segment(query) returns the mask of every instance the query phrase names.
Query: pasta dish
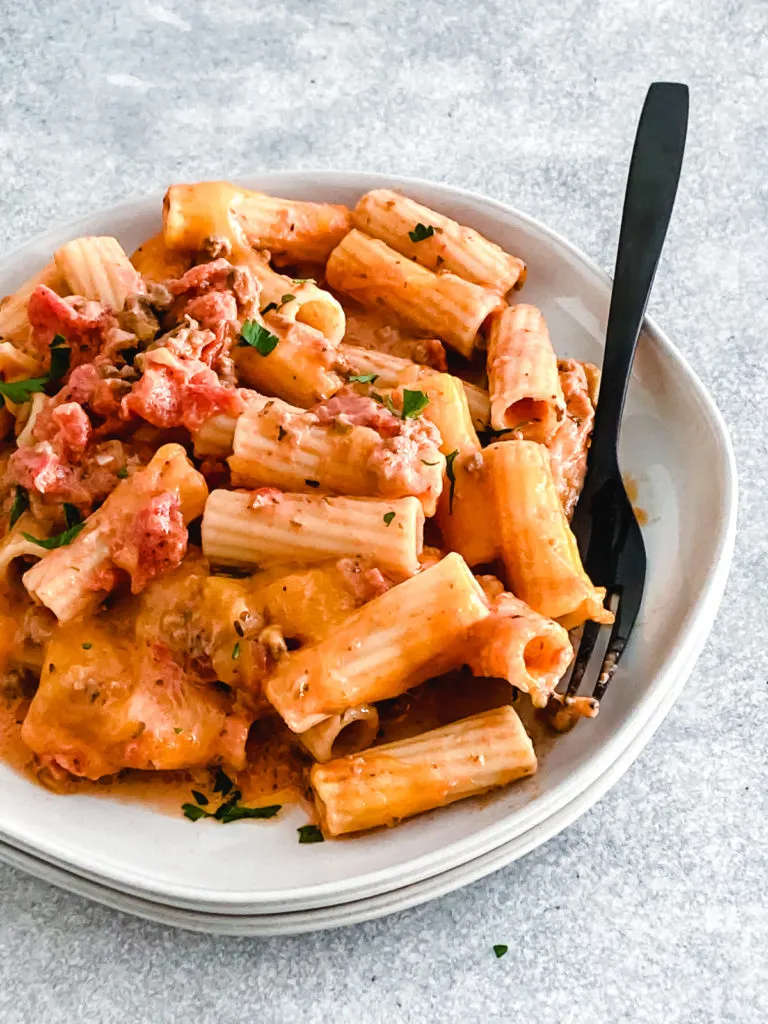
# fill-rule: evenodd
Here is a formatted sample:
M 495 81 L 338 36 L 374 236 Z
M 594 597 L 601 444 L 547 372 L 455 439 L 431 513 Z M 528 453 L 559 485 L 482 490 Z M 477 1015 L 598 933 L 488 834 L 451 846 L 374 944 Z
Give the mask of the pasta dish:
M 508 784 L 537 772 L 535 722 L 561 730 L 598 709 L 591 699 L 564 700 L 555 690 L 573 658 L 568 632 L 587 621 L 611 622 L 602 591 L 587 578 L 569 524 L 583 481 L 599 381 L 597 368 L 572 359 L 558 360 L 540 310 L 519 300 L 526 264 L 474 230 L 391 190 L 375 189 L 354 207 L 271 197 L 222 182 L 173 185 L 164 197 L 162 230 L 128 256 L 114 237 L 80 237 L 60 247 L 37 275 L 0 303 L 0 687 L 0 754 L 53 790 L 120 793 L 143 781 L 171 787 L 187 818 L 223 822 L 275 816 L 285 802 L 303 802 L 315 823 L 298 830 L 302 843 L 368 830 Z

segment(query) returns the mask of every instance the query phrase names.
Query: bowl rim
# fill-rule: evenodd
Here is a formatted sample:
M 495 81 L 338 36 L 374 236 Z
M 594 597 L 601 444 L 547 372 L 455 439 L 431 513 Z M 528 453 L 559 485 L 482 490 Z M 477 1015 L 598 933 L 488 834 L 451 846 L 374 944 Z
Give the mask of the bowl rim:
M 175 907 L 226 907 L 231 912 L 249 913 L 255 908 L 283 908 L 284 912 L 345 903 L 400 888 L 442 873 L 485 854 L 533 828 L 559 812 L 608 770 L 621 754 L 645 728 L 664 696 L 683 672 L 686 662 L 696 657 L 711 628 L 727 581 L 735 541 L 738 488 L 735 458 L 727 426 L 718 407 L 686 359 L 651 317 L 645 316 L 641 332 L 660 349 L 696 399 L 720 444 L 723 476 L 715 554 L 701 589 L 689 606 L 679 628 L 678 641 L 636 707 L 602 746 L 576 766 L 569 777 L 503 818 L 449 843 L 445 848 L 415 856 L 409 860 L 355 876 L 353 889 L 342 879 L 276 892 L 222 893 L 196 886 L 155 882 L 143 871 L 109 870 L 95 871 L 78 857 L 64 854 L 51 843 L 34 843 L 35 854 L 92 878 L 100 877 L 122 891 L 153 895 Z M 295 186 L 351 187 L 363 192 L 380 187 L 429 191 L 434 199 L 463 200 L 511 218 L 569 256 L 610 291 L 611 277 L 584 252 L 548 225 L 508 204 L 471 190 L 418 177 L 373 172 L 320 169 L 273 171 L 239 175 L 231 180 L 246 187 L 287 193 Z M 49 236 L 71 231 L 76 238 L 79 226 L 106 217 L 123 219 L 138 216 L 149 201 L 160 201 L 159 193 L 150 193 L 101 208 L 55 226 L 0 257 L 0 273 L 7 274 L 13 259 L 38 251 Z M 14 837 L 0 824 L 0 839 L 14 846 Z M 18 836 L 15 844 L 21 849 L 25 842 Z M 645 743 L 636 746 L 635 760 Z M 646 743 L 655 730 L 647 730 Z

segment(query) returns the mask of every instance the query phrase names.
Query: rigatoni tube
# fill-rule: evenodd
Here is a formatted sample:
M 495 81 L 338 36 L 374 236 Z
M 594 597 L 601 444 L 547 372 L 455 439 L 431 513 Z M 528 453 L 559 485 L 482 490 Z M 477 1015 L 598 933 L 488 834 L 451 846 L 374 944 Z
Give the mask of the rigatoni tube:
M 497 293 L 449 273 L 436 274 L 403 256 L 378 239 L 373 239 L 357 230 L 349 232 L 329 256 L 326 271 L 329 285 L 367 305 L 388 307 L 414 327 L 432 333 L 445 341 L 465 356 L 470 356 L 478 342 L 480 328 L 491 313 L 504 305 Z
M 593 585 L 583 568 L 577 545 L 562 508 L 554 483 L 547 448 L 533 441 L 511 440 L 491 444 L 483 453 L 484 462 L 490 466 L 492 493 L 500 537 L 500 544 L 510 589 L 536 611 L 570 629 L 589 619 L 604 623 L 612 622 L 613 616 L 603 605 L 605 589 Z
M 492 315 L 489 334 L 487 363 L 489 383 L 491 424 L 495 430 L 521 429 L 526 439 L 547 443 L 565 414 L 565 402 L 558 372 L 558 365 L 544 318 L 535 306 L 519 304 Z
M 445 461 L 435 442 L 433 427 L 417 418 L 395 421 L 400 434 L 385 438 L 369 426 L 351 426 L 333 419 L 320 423 L 316 414 L 297 409 L 277 399 L 263 400 L 253 404 L 238 418 L 233 443 L 233 453 L 228 460 L 235 486 L 259 487 L 273 485 L 289 491 L 332 493 L 344 495 L 382 497 L 388 500 L 413 495 L 421 501 L 426 515 L 433 515 L 441 488 Z M 403 448 L 400 435 L 412 442 Z
M 535 707 L 545 707 L 553 691 L 570 664 L 573 654 L 567 631 L 559 624 L 535 612 L 524 602 L 503 589 L 501 582 L 492 577 L 480 577 L 479 581 L 490 601 L 491 613 L 474 627 L 465 649 L 465 662 L 475 676 L 504 679 L 523 692 L 528 693 Z
M 488 606 L 482 591 L 462 558 L 452 553 L 438 563 L 378 597 L 347 618 L 333 634 L 320 643 L 286 656 L 265 684 L 266 696 L 294 732 L 302 733 L 324 719 L 361 703 L 370 703 L 394 697 L 452 666 L 444 664 L 447 649 L 452 652 L 469 629 L 488 614 Z
M 301 743 L 317 762 L 325 762 L 366 749 L 372 745 L 378 735 L 379 717 L 376 707 L 365 704 L 347 710 L 342 714 L 331 716 L 300 735 Z
M 353 220 L 356 227 L 431 270 L 449 271 L 468 281 L 494 290 L 503 295 L 511 289 L 521 287 L 525 279 L 526 267 L 522 260 L 507 253 L 473 229 L 465 226 L 399 193 L 386 189 L 377 189 L 364 194 L 353 211 Z
M 311 772 L 311 782 L 323 832 L 331 836 L 396 824 L 403 819 L 507 784 L 536 772 L 537 760 L 531 741 L 515 711 L 509 706 L 502 706 L 409 739 L 387 744 L 323 764 L 315 765 Z
M 281 262 L 301 261 L 321 263 L 350 227 L 350 213 L 346 206 L 278 198 L 238 187 L 227 182 L 200 182 L 171 186 L 166 194 L 163 213 L 166 242 L 170 248 L 195 251 L 210 249 L 216 245 L 228 244 L 230 250 L 250 246 L 268 251 Z
M 109 236 L 76 238 L 56 251 L 54 258 L 57 267 L 73 293 L 121 311 L 128 296 L 145 291 L 145 287 L 140 274 L 132 264 L 116 238 Z
M 213 564 L 251 568 L 275 564 L 309 565 L 347 556 L 364 555 L 380 568 L 400 576 L 410 576 L 417 572 L 423 543 L 424 512 L 417 498 L 407 497 L 392 501 L 385 500 L 284 493 L 273 487 L 254 492 L 214 490 L 207 499 L 202 526 L 203 553 Z

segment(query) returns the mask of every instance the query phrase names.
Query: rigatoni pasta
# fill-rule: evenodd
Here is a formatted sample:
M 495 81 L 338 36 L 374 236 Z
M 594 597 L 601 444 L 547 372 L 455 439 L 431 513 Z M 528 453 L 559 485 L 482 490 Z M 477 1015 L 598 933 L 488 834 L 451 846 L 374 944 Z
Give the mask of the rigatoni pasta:
M 385 306 L 417 329 L 433 333 L 465 356 L 470 356 L 479 343 L 478 336 L 481 328 L 491 313 L 503 305 L 498 294 L 449 273 L 438 275 L 401 255 L 379 240 L 372 238 L 357 230 L 351 230 L 330 254 L 326 268 L 327 280 L 332 287 L 353 297 L 366 306 Z
M 318 645 L 285 657 L 265 686 L 268 698 L 294 732 L 302 733 L 329 716 L 357 704 L 374 702 L 393 697 L 431 677 L 438 666 L 444 671 L 454 666 L 455 652 L 449 652 L 445 661 L 447 646 L 489 613 L 483 593 L 459 555 L 453 554 L 370 602 L 344 622 L 336 632 Z
M 502 554 L 511 590 L 535 610 L 571 629 L 589 619 L 604 623 L 612 622 L 612 615 L 603 606 L 605 589 L 595 587 L 584 572 L 575 539 L 570 530 L 556 491 L 546 449 L 532 441 L 505 441 L 491 445 L 484 454 L 485 460 L 490 460 L 493 498 L 499 530 Z
M 273 197 L 222 181 L 172 185 L 165 196 L 162 229 L 127 257 L 118 237 L 77 237 L 59 248 L 48 265 L 0 306 L 0 646 L 0 690 L 14 693 L 12 723 L 0 703 L 0 730 L 15 730 L 36 778 L 61 789 L 114 774 L 117 791 L 130 773 L 172 772 L 186 818 L 216 824 L 275 814 L 284 800 L 311 801 L 326 838 L 375 828 L 506 784 L 536 772 L 536 754 L 523 722 L 548 722 L 560 730 L 597 711 L 596 702 L 570 701 L 556 691 L 573 656 L 567 630 L 587 620 L 610 623 L 603 592 L 584 572 L 568 522 L 583 484 L 597 395 L 597 369 L 573 360 L 557 361 L 542 313 L 530 304 L 507 305 L 526 278 L 525 262 L 466 225 L 388 189 L 370 190 L 355 206 Z
M 446 271 L 504 295 L 512 289 L 521 287 L 525 280 L 526 268 L 522 260 L 510 255 L 475 231 L 397 192 L 386 189 L 376 189 L 361 197 L 353 213 L 354 226 L 373 237 L 380 239 L 397 251 L 433 271 Z
M 403 433 L 389 437 L 364 424 L 356 425 L 344 417 L 342 405 L 337 416 L 331 414 L 319 418 L 317 413 L 295 409 L 276 399 L 266 399 L 260 404 L 253 403 L 237 420 L 232 453 L 228 460 L 235 485 L 253 487 L 274 485 L 286 490 L 362 496 L 404 497 L 409 493 L 419 498 L 427 515 L 433 514 L 442 486 L 443 458 L 435 442 L 435 434 L 425 429 L 424 424 L 404 421 L 394 426 Z M 406 439 L 406 445 L 397 446 L 401 436 Z
M 565 412 L 565 403 L 559 377 L 557 361 L 543 316 L 536 307 L 520 303 L 492 316 L 489 335 L 487 364 L 489 381 L 491 426 L 496 430 L 522 430 L 524 438 L 545 443 L 552 437 Z
M 313 767 L 311 777 L 323 830 L 333 836 L 396 824 L 401 820 L 473 795 L 478 795 L 534 773 L 538 765 L 531 741 L 512 707 L 500 707 L 405 740 L 384 745 Z
M 223 243 L 228 243 L 227 251 L 231 253 L 232 247 L 251 247 L 267 251 L 279 261 L 323 262 L 333 248 L 349 229 L 350 215 L 346 207 L 334 204 L 306 202 L 282 199 L 240 188 L 225 182 L 207 182 L 188 185 L 174 185 L 167 191 L 164 207 L 165 240 L 171 248 L 187 250 L 221 249 Z
M 129 260 L 119 242 L 114 237 L 82 237 L 66 244 L 55 253 L 55 262 L 71 293 L 83 296 L 118 311 L 123 309 L 127 296 L 141 294 L 144 288 L 141 276 Z
M 214 490 L 207 499 L 202 525 L 202 551 L 213 564 L 251 568 L 280 563 L 306 565 L 347 556 L 367 556 L 383 569 L 403 577 L 415 574 L 419 568 L 418 558 L 423 546 L 424 514 L 420 502 L 413 496 L 386 502 L 378 499 L 334 497 L 284 493 L 272 487 L 252 492 Z

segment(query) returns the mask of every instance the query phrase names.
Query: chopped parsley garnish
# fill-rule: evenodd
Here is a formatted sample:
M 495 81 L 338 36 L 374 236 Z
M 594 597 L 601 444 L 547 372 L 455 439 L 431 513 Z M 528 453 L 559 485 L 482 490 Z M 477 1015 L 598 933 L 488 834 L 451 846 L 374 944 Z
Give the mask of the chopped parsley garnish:
M 210 814 L 198 805 L 190 803 L 184 803 L 181 808 L 186 818 L 194 822 L 204 817 L 210 817 Z
M 240 655 L 240 644 L 238 640 L 234 645 L 232 652 L 232 660 L 237 660 Z
M 90 650 L 93 646 L 93 644 L 89 642 L 86 642 L 81 645 L 83 650 Z
M 446 456 L 446 473 L 450 482 L 449 501 L 449 513 L 452 514 L 452 509 L 455 490 L 455 477 L 454 462 L 459 453 L 457 448 Z
M 260 355 L 265 356 L 269 355 L 279 343 L 279 338 L 275 335 L 271 333 L 264 327 L 254 320 L 246 320 L 243 325 L 241 332 L 241 345 L 248 345 L 256 349 Z
M 246 819 L 268 819 L 274 817 L 281 809 L 281 805 L 270 805 L 259 807 L 248 807 L 235 802 L 228 802 L 226 805 L 222 805 L 214 815 L 214 818 L 224 824 Z
M 294 278 L 293 280 L 294 284 L 315 283 L 315 279 L 311 278 L 304 279 L 300 279 Z
M 231 778 L 219 767 L 216 771 L 214 779 L 214 793 L 220 793 L 225 796 L 232 790 L 234 784 Z
M 295 300 L 295 296 L 291 294 L 284 294 L 281 298 L 279 306 L 280 307 L 290 302 Z
M 405 419 L 414 417 L 420 414 L 426 407 L 429 403 L 429 397 L 423 392 L 404 389 L 403 394 L 403 401 L 402 418 Z
M 47 550 L 51 550 L 68 545 L 74 540 L 85 526 L 77 507 L 71 504 L 65 503 L 63 507 L 67 529 L 56 536 L 46 539 L 39 539 L 23 531 L 24 538 L 30 542 L 34 543 Z
M 17 404 L 21 404 L 29 400 L 30 395 L 47 391 L 52 394 L 57 390 L 63 378 L 69 370 L 71 350 L 66 344 L 66 340 L 63 336 L 56 334 L 50 345 L 50 368 L 47 374 L 42 377 L 9 382 L 5 381 L 0 381 L 0 398 Z
M 424 465 L 432 467 L 439 465 L 439 461 L 431 462 L 421 459 L 423 460 L 420 460 Z
M 435 235 L 435 231 L 432 225 L 427 226 L 419 222 L 412 231 L 409 231 L 409 236 L 412 242 L 417 243 Z
M 277 310 L 277 304 L 274 302 L 269 302 L 260 312 L 262 316 L 263 316 L 270 312 L 270 311 Z
M 386 395 L 384 400 L 384 404 L 390 413 L 395 416 L 398 416 L 398 411 L 394 404 L 392 399 L 390 395 Z
M 297 830 L 299 837 L 299 844 L 306 844 L 324 842 L 324 837 L 319 827 L 313 824 L 300 826 Z
M 310 487 L 315 488 L 319 488 L 320 484 L 319 481 L 314 480 L 310 479 L 305 479 L 305 484 Z
M 496 944 L 493 946 L 493 950 L 497 958 L 500 958 L 505 955 L 508 951 L 508 946 L 504 944 Z
M 367 383 L 374 384 L 380 375 L 371 373 L 367 374 L 353 375 L 348 378 L 348 382 L 353 383 L 360 383 L 365 384 Z
M 395 511 L 391 511 L 384 514 L 383 519 L 386 525 L 389 526 L 395 517 Z
M 129 474 L 127 467 L 121 467 L 116 474 L 119 479 L 126 479 Z
M 16 404 L 21 404 L 29 400 L 30 394 L 43 392 L 46 384 L 49 382 L 49 378 L 47 377 L 33 378 L 10 382 L 0 382 L 0 396 L 5 400 L 11 401 Z
M 174 727 L 174 733 L 177 735 L 181 734 L 183 730 L 182 729 L 181 727 Z
M 193 821 L 197 821 L 204 817 L 210 818 L 223 824 L 246 819 L 268 819 L 273 817 L 281 810 L 281 805 L 271 805 L 260 807 L 248 807 L 239 803 L 242 795 L 239 790 L 230 790 L 233 782 L 222 771 L 221 774 L 229 784 L 229 788 L 223 791 L 222 795 L 227 798 L 213 811 L 205 810 L 204 806 L 209 805 L 209 799 L 205 794 L 192 789 L 192 794 L 198 804 L 187 803 L 182 805 L 182 809 L 186 817 Z M 219 788 L 215 788 L 214 792 L 221 792 Z M 217 777 L 217 787 L 219 783 Z
M 282 425 L 279 425 L 278 430 L 278 441 L 281 441 L 287 434 L 287 432 Z
M 16 523 L 19 519 L 29 508 L 29 497 L 27 491 L 22 486 L 17 485 L 15 491 L 15 496 L 10 510 L 9 529 L 13 529 Z

